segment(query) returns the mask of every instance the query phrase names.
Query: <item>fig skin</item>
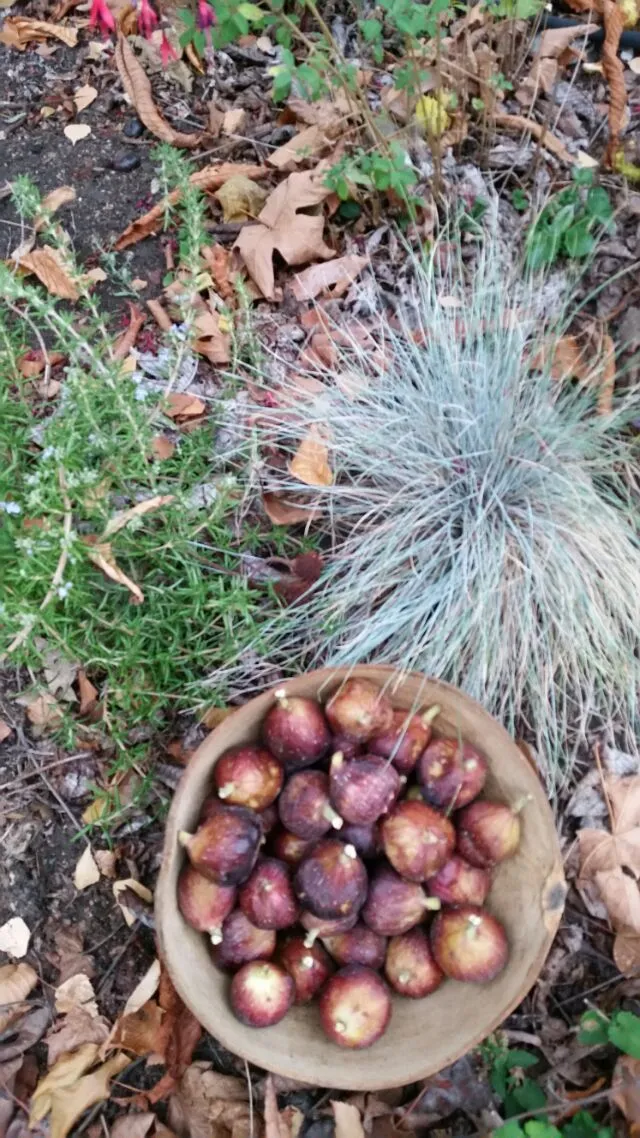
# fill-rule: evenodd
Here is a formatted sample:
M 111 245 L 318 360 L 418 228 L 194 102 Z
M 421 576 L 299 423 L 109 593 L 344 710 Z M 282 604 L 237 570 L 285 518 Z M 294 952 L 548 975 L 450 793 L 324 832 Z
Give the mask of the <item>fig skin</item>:
M 361 918 L 370 929 L 382 936 L 395 936 L 403 934 L 422 921 L 428 911 L 438 910 L 442 903 L 436 898 L 427 897 L 421 885 L 404 879 L 391 868 L 383 864 L 371 876 L 367 899 L 361 911 Z
M 367 825 L 357 825 L 348 823 L 343 826 L 338 835 L 340 840 L 353 845 L 361 858 L 370 859 L 378 856 L 381 851 L 381 845 L 379 824 L 377 822 Z
M 448 978 L 465 982 L 486 983 L 496 978 L 503 970 L 509 958 L 509 947 L 504 927 L 484 909 L 469 905 L 453 909 L 446 909 L 437 916 L 431 928 L 431 946 L 436 963 Z
M 407 776 L 413 771 L 422 753 L 430 742 L 432 735 L 432 721 L 440 711 L 439 707 L 435 707 L 420 715 L 411 715 L 404 709 L 395 710 L 389 728 L 384 732 L 375 735 L 368 741 L 368 749 L 371 753 L 391 760 L 392 764 L 399 773 Z
M 262 737 L 266 746 L 284 766 L 287 773 L 315 764 L 327 754 L 331 745 L 331 736 L 323 710 L 315 700 L 297 696 L 289 696 L 283 688 L 275 692 L 275 703 L 267 713 L 262 725 Z
M 271 857 L 264 857 L 259 860 L 247 882 L 239 889 L 238 900 L 240 908 L 251 923 L 260 929 L 272 929 L 279 930 L 290 927 L 297 921 L 298 907 L 292 885 L 289 867 L 283 862 Z
M 293 1004 L 295 997 L 295 988 L 294 981 L 284 968 L 270 961 L 259 961 L 255 960 L 243 965 L 233 977 L 230 988 L 230 1001 L 233 1012 L 242 1023 L 250 1027 L 261 1028 L 272 1026 L 282 1020 Z
M 327 981 L 319 1000 L 319 1009 L 322 1026 L 328 1038 L 342 1047 L 352 1049 L 363 1049 L 372 1045 L 384 1034 L 391 1017 L 392 1008 L 389 990 L 383 979 L 373 970 L 364 966 L 354 964 L 341 969 Z
M 216 793 L 207 797 L 204 801 L 200 813 L 198 825 L 202 825 L 204 822 L 209 820 L 218 810 L 222 804 Z
M 320 917 L 333 919 L 348 916 L 359 911 L 366 897 L 368 880 L 366 868 L 353 847 L 334 839 L 324 839 L 317 843 L 299 865 L 295 873 L 294 886 L 298 899 L 304 907 Z
M 458 852 L 473 865 L 482 868 L 488 868 L 514 855 L 518 849 L 521 833 L 521 825 L 519 813 L 524 803 L 519 804 L 516 808 L 500 803 L 482 800 L 471 804 L 457 815 L 458 840 L 457 844 Z
M 188 863 L 182 869 L 178 882 L 177 894 L 180 911 L 189 925 L 198 931 L 208 933 L 213 944 L 219 944 L 222 939 L 222 925 L 234 906 L 236 898 L 236 888 L 232 886 L 222 886 L 206 878 Z
M 300 923 L 307 932 L 303 942 L 309 947 L 314 944 L 318 937 L 332 936 L 342 932 L 348 931 L 354 927 L 358 919 L 358 914 L 354 912 L 348 916 L 335 919 L 326 919 L 318 917 L 308 910 L 302 910 L 300 917 Z
M 470 904 L 478 906 L 483 906 L 490 889 L 491 878 L 487 870 L 473 865 L 458 854 L 454 854 L 437 873 L 426 882 L 430 895 L 437 897 L 446 905 L 455 906 Z
M 417 927 L 400 936 L 394 937 L 389 941 L 384 968 L 386 978 L 394 991 L 403 996 L 413 998 L 424 998 L 436 990 L 444 979 L 444 975 L 434 958 L 427 936 L 422 929 Z
M 258 816 L 260 821 L 262 831 L 264 835 L 268 834 L 278 825 L 279 819 L 277 805 L 273 804 L 259 812 Z
M 309 852 L 313 845 L 313 841 L 303 839 L 283 828 L 279 828 L 274 834 L 270 843 L 273 854 L 279 859 L 293 867 L 298 865 L 305 855 Z
M 316 770 L 303 770 L 290 776 L 279 798 L 278 807 L 281 822 L 288 831 L 305 840 L 318 840 L 333 828 L 339 831 L 343 824 L 343 820 L 331 805 L 329 797 L 329 778 L 324 772 Z
M 433 741 L 424 751 L 417 764 L 417 777 L 425 800 L 433 806 L 447 810 L 458 810 L 469 804 L 483 789 L 488 773 L 488 766 L 485 758 L 473 747 L 454 738 L 444 738 Z
M 330 754 L 338 752 L 342 753 L 346 760 L 360 756 L 363 752 L 364 744 L 358 740 L 344 734 L 337 734 L 332 737 Z
M 302 937 L 292 937 L 283 943 L 279 956 L 279 961 L 292 978 L 295 986 L 295 1004 L 309 1003 L 318 993 L 335 969 L 332 959 L 322 946 L 316 943 L 309 947 Z
M 369 755 L 347 761 L 338 751 L 332 758 L 329 779 L 331 800 L 342 818 L 351 824 L 364 825 L 373 823 L 393 805 L 403 785 L 395 768 L 381 757 Z
M 247 744 L 229 749 L 220 756 L 214 768 L 213 779 L 220 799 L 232 805 L 244 806 L 258 812 L 263 811 L 275 801 L 282 789 L 284 774 L 282 766 L 270 752 L 256 745 Z
M 328 937 L 323 937 L 323 942 L 331 957 L 335 960 L 340 968 L 350 964 L 361 964 L 376 970 L 381 968 L 384 962 L 387 948 L 387 942 L 386 938 L 374 932 L 363 923 L 359 922 L 351 930 Z
M 222 940 L 213 951 L 213 961 L 221 970 L 233 970 L 253 960 L 267 960 L 271 958 L 276 948 L 276 930 L 262 930 L 253 925 L 240 909 L 235 909 L 222 925 Z
M 325 714 L 334 735 L 344 735 L 356 741 L 365 742 L 373 735 L 387 730 L 392 722 L 393 710 L 389 700 L 376 685 L 367 680 L 354 678 L 348 680 L 334 693 L 325 706 Z
M 179 840 L 184 847 L 193 866 L 205 876 L 221 885 L 228 886 L 241 884 L 248 878 L 255 863 L 263 835 L 258 815 L 244 807 L 221 804 L 193 835 L 183 832 L 179 833 Z
M 449 859 L 455 847 L 456 837 L 454 828 L 450 821 L 427 804 L 416 801 L 402 801 L 381 821 L 381 838 L 384 851 L 393 868 L 404 877 L 412 881 L 423 882 L 435 874 Z

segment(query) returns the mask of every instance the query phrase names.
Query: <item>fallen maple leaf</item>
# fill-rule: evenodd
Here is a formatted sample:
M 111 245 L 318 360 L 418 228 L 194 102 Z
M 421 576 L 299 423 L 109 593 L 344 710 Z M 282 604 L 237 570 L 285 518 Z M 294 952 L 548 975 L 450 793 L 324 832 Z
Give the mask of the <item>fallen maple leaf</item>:
M 333 475 L 328 460 L 328 450 L 317 429 L 313 428 L 303 440 L 289 464 L 289 471 L 294 477 L 308 485 L 315 486 L 330 486 L 333 482 Z
M 36 40 L 41 41 L 49 38 L 54 38 L 61 41 L 69 47 L 75 47 L 77 43 L 77 29 L 26 17 L 15 16 L 5 18 L 0 35 L 0 42 L 23 52 L 31 41 Z
M 336 297 L 341 295 L 352 284 L 356 277 L 369 262 L 369 257 L 353 254 L 349 254 L 326 263 L 311 266 L 302 272 L 293 276 L 292 290 L 296 298 L 301 301 L 312 299 L 329 289 L 331 296 Z
M 198 145 L 201 139 L 201 134 L 187 134 L 177 131 L 163 118 L 154 101 L 150 81 L 125 37 L 119 32 L 115 50 L 115 61 L 123 83 L 124 88 L 139 118 L 151 133 L 165 142 L 177 147 L 192 149 Z
M 274 278 L 273 255 L 277 250 L 289 265 L 297 265 L 320 258 L 327 259 L 334 257 L 336 253 L 326 245 L 323 239 L 324 219 L 323 214 L 311 215 L 298 211 L 322 203 L 329 195 L 330 191 L 312 171 L 291 174 L 269 197 L 258 218 L 260 224 L 244 226 L 238 238 L 236 244 L 248 271 L 266 299 L 274 299 Z
M 37 276 L 50 294 L 64 299 L 75 300 L 79 298 L 79 291 L 64 265 L 58 251 L 48 246 L 46 246 L 19 257 L 18 263 L 21 268 Z
M 75 867 L 74 874 L 74 885 L 77 890 L 81 891 L 98 882 L 100 878 L 100 872 L 92 854 L 91 846 L 87 845 Z
M 144 603 L 144 594 L 137 584 L 131 580 L 117 564 L 111 546 L 108 542 L 99 542 L 87 547 L 87 554 L 90 560 L 111 580 L 126 587 L 130 591 L 132 603 Z
M 125 1054 L 117 1054 L 93 1070 L 89 1070 L 95 1063 L 98 1052 L 97 1044 L 87 1043 L 73 1053 L 63 1055 L 38 1084 L 33 1094 L 28 1124 L 32 1129 L 48 1115 L 50 1116 L 50 1138 L 65 1138 L 83 1112 L 91 1106 L 108 1098 L 110 1080 L 128 1065 L 129 1059 Z

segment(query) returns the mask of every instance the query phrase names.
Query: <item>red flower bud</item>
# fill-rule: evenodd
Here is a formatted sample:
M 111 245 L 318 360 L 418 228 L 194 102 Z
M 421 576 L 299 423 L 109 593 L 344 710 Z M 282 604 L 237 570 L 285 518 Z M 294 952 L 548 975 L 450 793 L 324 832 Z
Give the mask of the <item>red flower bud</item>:
M 90 15 L 90 26 L 94 27 L 97 26 L 105 33 L 112 32 L 115 30 L 115 21 L 113 15 L 104 0 L 92 0 Z
M 137 21 L 140 32 L 148 39 L 151 35 L 158 23 L 158 17 L 154 9 L 149 2 L 149 0 L 139 0 L 139 7 Z
M 170 62 L 178 59 L 178 56 L 170 42 L 167 38 L 165 33 L 163 31 L 160 47 L 161 58 L 163 67 L 167 67 Z
M 212 6 L 205 0 L 198 0 L 197 13 L 197 21 L 198 27 L 202 30 L 209 28 L 216 23 L 216 14 Z

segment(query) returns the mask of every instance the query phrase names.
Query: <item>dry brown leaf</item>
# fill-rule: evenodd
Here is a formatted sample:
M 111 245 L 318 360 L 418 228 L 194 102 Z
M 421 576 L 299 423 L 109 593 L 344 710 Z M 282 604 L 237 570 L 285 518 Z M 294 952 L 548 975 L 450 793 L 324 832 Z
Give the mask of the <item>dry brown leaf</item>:
M 24 1001 L 39 982 L 39 977 L 33 968 L 27 963 L 7 964 L 0 967 L 0 1005 L 8 1005 Z
M 130 1114 L 117 1118 L 110 1128 L 110 1138 L 146 1138 L 156 1120 L 156 1116 L 152 1113 L 148 1112 L 143 1114 Z
M 203 713 L 199 721 L 202 725 L 212 730 L 225 720 L 235 709 L 232 707 L 211 707 Z
M 21 375 L 25 378 L 35 378 L 43 373 L 47 364 L 47 360 L 41 350 L 33 350 L 21 357 L 19 364 L 19 368 Z M 48 355 L 48 362 L 51 367 L 55 366 L 66 361 L 67 357 L 64 353 L 52 351 Z
M 114 248 L 119 252 L 162 229 L 167 208 L 180 202 L 181 191 L 178 188 L 145 214 L 128 225 L 115 243 Z M 208 166 L 190 176 L 189 183 L 204 192 L 211 192 L 217 189 L 237 173 L 252 179 L 264 177 L 270 171 L 264 166 L 234 163 L 222 163 Z
M 265 1081 L 264 1100 L 264 1108 L 265 1138 L 288 1138 L 285 1126 L 283 1125 L 278 1107 L 276 1094 L 273 1081 L 273 1076 L 269 1073 Z
M 115 51 L 115 61 L 123 83 L 124 88 L 138 116 L 150 132 L 160 139 L 177 147 L 192 149 L 198 145 L 201 139 L 201 134 L 186 134 L 177 131 L 163 118 L 154 101 L 150 82 L 143 68 L 136 57 L 126 38 L 120 33 L 117 40 Z
M 91 846 L 87 845 L 84 851 L 76 864 L 74 872 L 74 885 L 77 890 L 81 891 L 98 882 L 100 878 L 100 872 L 92 854 Z
M 73 99 L 76 107 L 76 111 L 80 113 L 94 102 L 97 97 L 98 93 L 97 89 L 90 85 L 85 84 L 74 92 Z
M 165 1013 L 163 1027 L 166 1044 L 163 1056 L 167 1072 L 146 1095 L 149 1103 L 163 1101 L 176 1087 L 191 1062 L 194 1050 L 202 1036 L 202 1027 L 194 1016 L 185 1006 L 175 990 L 167 972 L 163 969 L 160 979 L 158 1003 Z
M 62 1055 L 75 1051 L 86 1044 L 103 1044 L 109 1035 L 109 1025 L 103 1017 L 91 1015 L 81 1008 L 74 1008 L 53 1026 L 45 1039 L 48 1049 L 48 1066 L 53 1066 Z
M 221 299 L 234 303 L 235 298 L 235 291 L 229 277 L 230 251 L 217 244 L 211 247 L 207 246 L 201 247 L 201 253 L 213 280 L 217 292 Z
M 60 186 L 47 194 L 43 197 L 38 211 L 39 215 L 34 224 L 34 228 L 36 232 L 41 230 L 50 216 L 63 206 L 71 203 L 76 200 L 76 192 L 74 188 L 70 186 Z
M 157 435 L 152 439 L 151 446 L 153 457 L 159 460 L 165 460 L 172 457 L 176 448 L 175 444 L 168 438 L 164 435 Z
M 111 580 L 127 588 L 131 594 L 132 603 L 144 603 L 144 594 L 137 584 L 130 579 L 116 563 L 110 543 L 106 542 L 99 542 L 87 548 L 87 554 L 90 560 Z
M 36 694 L 32 693 L 26 696 L 20 696 L 16 698 L 15 702 L 25 707 L 27 717 L 32 725 L 34 736 L 38 737 L 48 730 L 52 730 L 59 726 L 63 719 L 63 711 L 55 697 L 50 692 L 43 692 Z
M 575 165 L 575 158 L 561 141 L 542 125 L 533 120 L 520 115 L 516 115 L 499 112 L 494 115 L 494 121 L 498 125 L 531 134 L 539 141 L 541 145 L 561 160 L 570 165 Z
M 79 713 L 82 715 L 90 714 L 95 708 L 98 696 L 98 691 L 88 678 L 83 668 L 79 668 L 77 677 L 79 693 Z
M 92 133 L 92 129 L 90 125 L 85 123 L 72 123 L 64 127 L 63 133 L 74 146 L 80 141 L 84 140 Z
M 230 178 L 215 192 L 214 196 L 219 202 L 223 210 L 223 219 L 225 223 L 241 222 L 248 219 L 256 220 L 268 196 L 268 192 L 251 179 L 242 174 L 237 174 Z
M 0 32 L 0 43 L 10 47 L 14 47 L 21 51 L 25 50 L 28 44 L 34 40 L 40 41 L 53 38 L 60 40 L 68 47 L 75 47 L 77 43 L 77 29 L 26 17 L 15 16 L 6 18 Z
M 310 486 L 330 486 L 333 482 L 333 475 L 328 460 L 328 450 L 317 429 L 313 427 L 301 443 L 296 453 L 291 460 L 288 467 L 290 473 L 299 480 Z
M 247 117 L 247 111 L 243 108 L 233 108 L 223 114 L 221 126 L 222 135 L 230 135 L 239 134 L 245 126 Z
M 620 40 L 624 26 L 624 16 L 620 5 L 614 0 L 600 0 L 600 9 L 602 13 L 605 29 L 605 38 L 602 46 L 601 57 L 604 76 L 609 86 L 609 110 L 608 114 L 609 140 L 607 151 L 607 161 L 612 166 L 618 148 L 620 135 L 625 124 L 625 113 L 628 99 L 624 76 L 624 65 L 618 55 Z
M 164 1013 L 155 1000 L 151 999 L 135 1012 L 119 1017 L 109 1038 L 109 1046 L 120 1048 L 140 1056 L 151 1054 L 164 1055 L 168 1041 L 166 1028 L 164 1026 Z
M 101 876 L 111 879 L 115 879 L 116 871 L 117 856 L 115 852 L 110 850 L 95 850 L 94 856 L 100 872 Z
M 78 972 L 68 978 L 56 988 L 54 995 L 56 1011 L 61 1014 L 66 1014 L 74 1010 L 81 1010 L 92 1017 L 98 1017 L 98 1010 L 93 986 L 89 977 L 83 972 Z
M 270 154 L 267 160 L 269 165 L 277 169 L 290 169 L 305 160 L 319 157 L 324 149 L 332 143 L 323 129 L 318 125 L 314 124 L 307 127 Z
M 600 414 L 608 414 L 612 410 L 616 368 L 614 342 L 609 334 L 593 327 L 591 337 L 581 344 L 575 335 L 564 335 L 536 353 L 531 362 L 531 367 L 535 369 L 547 366 L 553 379 L 559 381 L 574 378 L 585 384 L 598 389 L 598 409 Z
M 80 294 L 76 285 L 69 275 L 63 264 L 59 252 L 51 247 L 46 246 L 21 256 L 18 263 L 21 268 L 37 276 L 50 294 L 64 299 L 77 300 Z
M 264 509 L 271 522 L 276 525 L 309 524 L 317 515 L 317 511 L 305 507 L 294 502 L 290 502 L 274 493 L 270 492 L 265 492 L 262 497 Z
M 324 264 L 312 265 L 301 273 L 293 275 L 292 290 L 296 298 L 300 301 L 312 299 L 329 289 L 332 296 L 340 296 L 353 282 L 357 276 L 369 262 L 369 257 L 353 254 L 349 254 Z
M 587 828 L 578 832 L 578 844 L 580 863 L 578 885 L 583 887 L 594 881 L 613 927 L 618 934 L 614 946 L 614 957 L 621 971 L 631 973 L 637 964 L 640 947 L 640 890 L 637 883 L 640 873 L 640 775 L 626 778 L 605 778 L 604 787 L 612 819 L 611 832 Z
M 182 1077 L 178 1088 L 170 1103 L 169 1122 L 178 1132 L 186 1131 L 193 1138 L 209 1138 L 213 1134 L 219 1138 L 248 1138 L 251 1131 L 251 1122 L 247 1088 L 245 1080 L 218 1074 L 211 1070 L 211 1064 L 197 1061 L 187 1068 Z
M 313 172 L 292 173 L 269 197 L 259 216 L 260 225 L 248 225 L 242 229 L 236 244 L 249 273 L 266 299 L 274 299 L 274 279 L 273 254 L 277 250 L 288 265 L 297 265 L 318 259 L 330 259 L 336 254 L 323 241 L 324 218 L 322 214 L 311 215 L 297 211 L 322 203 L 331 192 Z
M 144 323 L 145 317 L 141 310 L 135 304 L 129 303 L 129 325 L 116 342 L 113 349 L 113 358 L 117 360 L 124 360 L 129 354 L 131 350 L 135 345 L 139 333 Z
M 97 1045 L 89 1042 L 70 1055 L 63 1055 L 36 1087 L 32 1099 L 28 1125 L 32 1128 L 50 1114 L 50 1138 L 65 1138 L 83 1112 L 91 1106 L 108 1098 L 110 1080 L 128 1065 L 129 1059 L 125 1054 L 117 1054 L 93 1070 L 89 1071 L 97 1056 Z
M 355 1105 L 337 1100 L 331 1100 L 335 1121 L 335 1138 L 365 1138 L 365 1134 L 360 1113 Z
M 13 729 L 4 719 L 0 718 L 0 743 L 4 742 L 8 738 L 10 737 L 13 732 Z
M 152 999 L 158 989 L 161 973 L 160 961 L 156 958 L 129 997 L 123 1011 L 123 1016 L 133 1015 Z
M 203 414 L 206 409 L 206 405 L 199 397 L 185 393 L 172 393 L 168 396 L 166 413 L 170 418 L 178 420 L 194 418 Z
M 134 506 L 126 510 L 116 513 L 107 523 L 102 535 L 103 540 L 112 536 L 128 525 L 130 521 L 139 518 L 168 504 L 175 500 L 174 495 L 157 495 L 139 502 Z
M 133 878 L 116 880 L 112 887 L 114 896 L 122 911 L 126 922 L 129 927 L 132 927 L 135 923 L 137 916 L 132 910 L 127 907 L 126 903 L 121 899 L 120 894 L 126 895 L 130 891 L 138 897 L 147 905 L 151 906 L 153 902 L 153 895 L 150 890 Z
M 206 357 L 213 364 L 223 364 L 229 362 L 231 354 L 231 337 L 228 331 L 223 330 L 222 324 L 228 324 L 226 317 L 222 317 L 211 307 L 203 306 L 194 319 L 194 328 L 198 335 L 192 342 L 193 350 Z
M 640 1125 L 640 1060 L 627 1055 L 622 1055 L 617 1058 L 611 1085 L 611 1100 L 624 1115 L 630 1125 L 632 1135 Z

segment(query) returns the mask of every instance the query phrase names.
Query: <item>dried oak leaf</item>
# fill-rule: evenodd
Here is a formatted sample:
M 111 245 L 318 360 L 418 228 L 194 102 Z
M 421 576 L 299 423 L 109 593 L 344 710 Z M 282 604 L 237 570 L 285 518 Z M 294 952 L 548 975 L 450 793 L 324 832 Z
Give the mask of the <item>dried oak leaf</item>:
M 335 256 L 335 252 L 326 245 L 323 238 L 324 218 L 322 214 L 308 214 L 299 211 L 321 204 L 331 192 L 314 172 L 292 173 L 269 197 L 258 218 L 260 225 L 246 225 L 240 233 L 235 246 L 239 251 L 249 273 L 266 299 L 274 299 L 275 291 L 273 255 L 277 250 L 288 265 L 298 265 L 318 259 L 328 259 Z
M 164 199 L 151 208 L 148 212 L 128 225 L 114 244 L 115 251 L 121 251 L 156 232 L 163 227 L 166 210 L 180 201 L 181 195 L 180 189 L 176 189 Z M 264 177 L 270 171 L 264 166 L 234 163 L 223 163 L 208 166 L 190 176 L 190 184 L 205 192 L 216 190 L 236 174 L 242 174 L 251 179 Z
M 119 33 L 115 50 L 115 60 L 126 93 L 129 97 L 138 116 L 150 132 L 160 139 L 177 147 L 192 149 L 198 145 L 201 139 L 201 134 L 186 134 L 177 131 L 163 118 L 153 99 L 151 84 L 143 68 L 137 59 L 131 47 L 123 35 Z
M 18 265 L 23 269 L 35 275 L 45 287 L 50 294 L 64 299 L 77 300 L 80 294 L 77 286 L 70 276 L 62 261 L 59 252 L 51 247 L 45 246 L 25 254 L 19 258 Z
M 117 1054 L 93 1070 L 98 1054 L 98 1044 L 88 1042 L 72 1053 L 63 1055 L 38 1084 L 33 1094 L 28 1125 L 33 1128 L 50 1114 L 50 1138 L 65 1138 L 80 1116 L 91 1106 L 108 1098 L 110 1080 L 128 1065 L 129 1059 L 125 1054 Z

